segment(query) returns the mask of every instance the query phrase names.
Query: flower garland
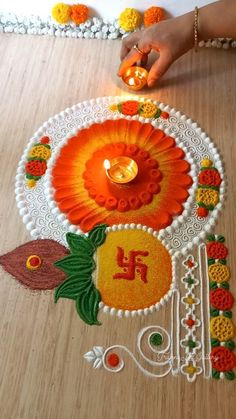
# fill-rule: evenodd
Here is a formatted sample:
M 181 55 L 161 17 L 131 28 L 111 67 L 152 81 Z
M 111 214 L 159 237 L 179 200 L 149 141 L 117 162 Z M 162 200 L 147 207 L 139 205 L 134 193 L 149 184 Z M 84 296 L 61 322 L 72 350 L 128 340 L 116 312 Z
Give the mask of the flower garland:
M 111 22 L 106 19 L 102 19 L 97 17 L 93 17 L 80 24 L 75 24 L 72 20 L 65 24 L 60 24 L 50 17 L 44 18 L 35 15 L 31 16 L 21 16 L 11 13 L 6 13 L 0 12 L 0 33 L 10 33 L 36 35 L 46 35 L 60 37 L 94 39 L 115 39 L 122 38 L 127 36 L 127 32 L 121 28 L 117 19 Z M 212 39 L 205 41 L 199 41 L 199 47 L 213 47 L 227 49 L 232 48 L 236 48 L 236 40 L 222 38 L 218 39 Z
M 62 3 L 58 3 L 53 6 L 52 11 L 52 16 L 55 21 L 60 24 L 65 24 L 72 20 L 76 25 L 87 22 L 88 17 L 89 13 L 89 9 L 86 5 L 80 4 L 73 5 L 71 6 L 67 4 Z M 142 17 L 141 13 L 137 10 L 133 8 L 126 8 L 121 13 L 118 19 L 119 25 L 124 31 L 128 32 L 133 31 L 141 26 L 142 22 Z M 144 12 L 144 20 L 143 22 L 146 27 L 159 22 L 165 18 L 164 10 L 159 7 L 151 7 Z
M 208 216 L 209 211 L 212 211 L 219 202 L 219 188 L 222 180 L 218 171 L 214 166 L 213 168 L 213 162 L 207 158 L 202 160 L 201 165 L 200 172 L 198 176 L 198 187 L 197 192 L 196 199 L 198 206 L 197 213 L 199 217 L 204 218 Z
M 234 352 L 235 346 L 233 339 L 235 335 L 235 326 L 232 321 L 232 308 L 234 301 L 233 296 L 229 290 L 230 269 L 227 265 L 228 250 L 224 243 L 225 240 L 223 236 L 210 235 L 208 238 L 207 248 L 208 266 L 208 271 L 210 290 L 210 322 L 211 342 L 212 350 L 210 355 L 212 366 L 212 376 L 217 379 L 225 377 L 230 380 L 235 379 L 235 374 L 233 370 L 236 366 L 236 357 Z
M 41 138 L 40 142 L 33 145 L 28 154 L 27 158 L 27 162 L 25 166 L 25 174 L 27 181 L 27 186 L 30 188 L 34 188 L 38 180 L 45 174 L 47 167 L 47 161 L 51 156 L 51 148 L 49 144 L 49 137 L 45 137 L 47 136 Z
M 147 119 L 152 118 L 156 119 L 160 117 L 167 119 L 169 118 L 169 114 L 167 112 L 161 111 L 161 109 L 152 102 L 151 101 L 147 101 L 143 102 L 134 100 L 129 100 L 127 101 L 120 102 L 117 104 L 113 104 L 108 108 L 113 112 L 118 112 L 123 114 L 124 115 L 131 116 L 138 115 L 142 117 Z

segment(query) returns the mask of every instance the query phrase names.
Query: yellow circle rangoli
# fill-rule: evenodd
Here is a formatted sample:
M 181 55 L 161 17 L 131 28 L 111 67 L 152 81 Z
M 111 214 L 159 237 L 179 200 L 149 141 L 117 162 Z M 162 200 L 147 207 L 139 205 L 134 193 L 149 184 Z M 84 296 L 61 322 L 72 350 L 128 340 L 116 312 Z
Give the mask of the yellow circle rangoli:
M 141 230 L 123 230 L 108 233 L 104 244 L 97 249 L 97 257 L 96 286 L 100 292 L 103 303 L 111 307 L 124 310 L 137 310 L 152 306 L 161 300 L 170 289 L 172 280 L 172 264 L 170 255 L 162 243 L 152 235 Z

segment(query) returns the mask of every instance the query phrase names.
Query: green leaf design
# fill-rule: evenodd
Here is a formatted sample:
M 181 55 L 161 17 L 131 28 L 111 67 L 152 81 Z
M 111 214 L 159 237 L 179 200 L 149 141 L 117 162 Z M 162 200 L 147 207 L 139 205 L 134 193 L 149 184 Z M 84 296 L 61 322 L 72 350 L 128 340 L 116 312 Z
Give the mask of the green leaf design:
M 209 284 L 210 289 L 212 290 L 218 288 L 217 285 L 217 283 L 213 281 L 210 281 Z
M 227 263 L 226 259 L 219 259 L 219 263 L 223 264 L 224 265 L 228 264 Z
M 158 108 L 154 116 L 155 119 L 159 118 L 161 115 L 161 110 L 162 109 Z
M 34 176 L 27 173 L 26 174 L 26 178 L 28 179 L 32 179 L 37 180 L 41 179 L 41 176 Z
M 216 347 L 219 346 L 220 343 L 217 339 L 213 338 L 211 340 L 211 345 L 212 347 Z
M 76 300 L 76 308 L 79 315 L 82 320 L 86 323 L 90 325 L 100 325 L 100 323 L 97 319 L 97 315 L 99 307 L 99 302 L 101 301 L 101 297 L 100 292 L 96 289 L 94 285 L 92 284 L 88 291 L 78 295 L 78 296 Z
M 76 300 L 76 299 L 80 293 L 86 292 L 91 285 L 92 281 L 91 275 L 87 275 L 81 276 L 79 274 L 75 274 L 70 276 L 61 284 L 56 288 L 54 298 L 54 302 L 57 303 L 58 299 L 61 298 L 66 298 Z
M 214 369 L 212 369 L 212 377 L 216 379 L 219 379 L 220 377 L 220 372 Z
M 225 376 L 228 380 L 232 380 L 235 379 L 235 373 L 232 371 L 227 371 L 226 373 L 225 371 Z
M 215 241 L 215 235 L 212 234 L 210 235 L 207 236 L 207 241 Z
M 212 185 L 208 185 L 200 184 L 199 182 L 199 187 L 202 189 L 210 189 L 214 190 L 219 191 L 219 187 Z
M 121 113 L 122 113 L 122 103 L 118 103 L 117 106 L 118 111 Z
M 209 260 L 208 258 L 208 266 L 209 266 L 215 263 L 215 259 L 210 258 Z
M 60 260 L 55 262 L 54 265 L 63 270 L 66 274 L 70 276 L 75 274 L 79 274 L 80 276 L 85 275 L 90 275 L 95 268 L 96 266 L 94 261 L 93 258 L 88 255 L 85 255 L 84 252 L 77 254 L 72 254 Z
M 211 317 L 215 317 L 219 315 L 219 310 L 216 309 L 212 307 L 210 309 L 210 315 Z
M 217 241 L 223 243 L 225 242 L 225 240 L 224 236 L 220 235 L 217 237 Z
M 95 251 L 95 248 L 91 240 L 84 235 L 80 235 L 73 233 L 67 233 L 66 235 L 66 239 L 72 254 L 84 254 L 84 256 L 88 255 L 92 256 Z
M 106 232 L 107 225 L 105 224 L 100 224 L 94 228 L 89 232 L 88 237 L 91 241 L 95 247 L 97 247 L 101 245 L 105 242 L 106 236 Z
M 224 317 L 231 318 L 232 318 L 232 311 L 228 310 L 223 312 Z
M 225 347 L 230 350 L 231 350 L 231 351 L 235 349 L 236 346 L 234 341 L 232 340 L 227 341 L 225 343 Z
M 219 285 L 223 288 L 229 290 L 229 284 L 226 280 L 225 282 L 223 282 Z
M 28 157 L 27 160 L 30 161 L 47 161 L 43 158 L 39 157 Z

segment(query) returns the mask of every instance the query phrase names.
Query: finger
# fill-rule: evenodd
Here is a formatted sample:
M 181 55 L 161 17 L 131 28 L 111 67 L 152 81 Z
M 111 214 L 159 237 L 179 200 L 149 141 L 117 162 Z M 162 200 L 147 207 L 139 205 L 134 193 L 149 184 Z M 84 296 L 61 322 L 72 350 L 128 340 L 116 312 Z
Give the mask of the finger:
M 137 44 L 141 36 L 141 32 L 143 31 L 138 31 L 128 36 L 122 41 L 122 45 L 120 53 L 120 57 L 121 61 L 122 61 L 133 47 L 136 43 Z
M 149 43 L 145 43 L 145 41 L 141 40 L 140 41 L 138 44 L 138 49 L 139 47 L 140 51 L 143 51 L 143 54 L 140 54 L 139 51 L 138 51 L 133 48 L 130 51 L 124 59 L 121 64 L 118 73 L 118 75 L 121 76 L 123 75 L 127 68 L 131 66 L 138 61 L 140 61 L 143 57 L 145 62 L 146 58 L 147 60 L 148 55 L 151 50 L 151 46 Z
M 148 54 L 143 54 L 142 58 L 141 56 L 140 65 L 143 67 L 145 67 L 148 61 Z
M 148 78 L 147 82 L 149 87 L 152 87 L 157 81 L 157 80 L 161 78 L 168 69 L 172 62 L 173 61 L 168 53 L 164 52 L 161 52 L 159 57 L 155 62 L 151 68 L 148 75 Z

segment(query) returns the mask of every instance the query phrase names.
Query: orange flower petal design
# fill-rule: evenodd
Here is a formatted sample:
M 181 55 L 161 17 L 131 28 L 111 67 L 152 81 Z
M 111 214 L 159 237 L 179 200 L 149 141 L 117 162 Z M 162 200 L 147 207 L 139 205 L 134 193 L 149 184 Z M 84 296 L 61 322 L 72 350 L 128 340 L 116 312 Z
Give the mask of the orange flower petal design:
M 140 223 L 151 227 L 157 230 L 166 227 L 171 224 L 173 217 L 182 213 L 183 209 L 182 205 L 189 196 L 188 189 L 192 185 L 192 180 L 188 173 L 191 165 L 184 160 L 185 152 L 176 145 L 174 138 L 165 135 L 163 131 L 155 128 L 149 123 L 144 123 L 134 120 L 120 119 L 118 120 L 108 120 L 102 123 L 94 123 L 88 128 L 80 130 L 76 136 L 70 138 L 65 146 L 63 146 L 52 170 L 52 184 L 55 190 L 54 197 L 60 210 L 65 213 L 69 221 L 73 224 L 79 225 L 81 229 L 86 232 L 98 224 L 105 222 L 110 225 L 121 223 Z M 103 165 L 105 159 L 111 159 L 118 156 L 128 156 L 134 159 L 138 166 L 138 175 L 134 181 L 124 186 L 111 183 L 108 179 Z

